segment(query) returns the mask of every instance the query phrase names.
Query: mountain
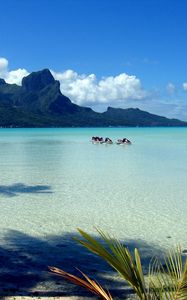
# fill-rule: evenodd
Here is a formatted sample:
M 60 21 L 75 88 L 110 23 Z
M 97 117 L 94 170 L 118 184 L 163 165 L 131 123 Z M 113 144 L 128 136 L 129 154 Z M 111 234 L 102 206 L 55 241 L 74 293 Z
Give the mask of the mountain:
M 87 107 L 81 107 L 71 102 L 69 98 L 63 95 L 60 90 L 60 85 L 59 81 L 56 81 L 48 69 L 41 70 L 43 71 L 34 72 L 23 78 L 21 87 L 15 84 L 7 84 L 4 79 L 0 79 L 0 126 L 3 127 L 85 127 L 114 126 L 187 126 L 187 123 L 176 119 L 170 119 L 145 112 L 138 109 L 128 108 L 130 109 L 124 109 L 108 107 L 107 111 L 103 113 L 98 113 Z

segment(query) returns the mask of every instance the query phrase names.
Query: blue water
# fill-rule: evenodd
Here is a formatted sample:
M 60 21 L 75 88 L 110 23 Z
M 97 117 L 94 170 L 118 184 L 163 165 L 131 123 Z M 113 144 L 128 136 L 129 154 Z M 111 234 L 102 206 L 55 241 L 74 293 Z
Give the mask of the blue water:
M 140 239 L 150 243 L 155 243 L 163 248 L 180 243 L 183 247 L 187 247 L 186 223 L 187 209 L 187 128 L 119 128 L 73 129 L 0 129 L 0 208 L 0 231 L 1 243 L 9 231 L 15 230 L 28 235 L 45 239 L 52 235 L 60 235 L 67 232 L 73 233 L 79 227 L 90 232 L 95 232 L 93 227 L 97 226 L 119 238 L 128 239 Z M 115 144 L 111 145 L 93 145 L 89 139 L 94 135 L 109 137 L 115 140 L 126 137 L 132 141 L 132 145 L 119 146 Z

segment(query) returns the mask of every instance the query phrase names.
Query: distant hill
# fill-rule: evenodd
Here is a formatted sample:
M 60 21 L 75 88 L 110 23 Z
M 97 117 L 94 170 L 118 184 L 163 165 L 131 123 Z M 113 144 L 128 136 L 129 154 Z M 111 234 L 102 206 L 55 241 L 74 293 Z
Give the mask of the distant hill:
M 120 126 L 187 126 L 187 123 L 176 119 L 170 119 L 152 114 L 149 113 L 136 108 L 123 109 L 108 107 L 107 111 L 103 113 L 98 113 L 87 107 L 82 107 L 72 103 L 70 99 L 62 94 L 60 90 L 60 83 L 54 79 L 48 68 L 41 71 L 34 72 L 22 79 L 22 86 L 18 86 L 15 84 L 7 84 L 4 79 L 0 79 L 0 126 L 3 127 L 97 127 Z

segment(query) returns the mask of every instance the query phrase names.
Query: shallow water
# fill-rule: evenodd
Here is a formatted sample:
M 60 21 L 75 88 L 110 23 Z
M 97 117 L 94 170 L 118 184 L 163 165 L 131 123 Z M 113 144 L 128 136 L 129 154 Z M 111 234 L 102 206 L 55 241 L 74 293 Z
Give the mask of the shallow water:
M 95 232 L 94 226 L 98 226 L 111 234 L 123 239 L 143 240 L 148 243 L 158 244 L 161 248 L 180 243 L 182 247 L 187 248 L 186 222 L 187 210 L 187 186 L 186 182 L 187 172 L 187 128 L 107 128 L 87 129 L 73 128 L 71 129 L 0 129 L 0 164 L 1 168 L 0 203 L 0 230 L 2 243 L 9 231 L 15 230 L 30 236 L 45 239 L 49 236 L 75 232 L 77 227 L 93 232 Z M 94 145 L 89 141 L 92 135 L 108 136 L 114 140 L 118 138 L 127 137 L 132 141 L 132 145 L 119 146 L 115 144 L 111 145 Z

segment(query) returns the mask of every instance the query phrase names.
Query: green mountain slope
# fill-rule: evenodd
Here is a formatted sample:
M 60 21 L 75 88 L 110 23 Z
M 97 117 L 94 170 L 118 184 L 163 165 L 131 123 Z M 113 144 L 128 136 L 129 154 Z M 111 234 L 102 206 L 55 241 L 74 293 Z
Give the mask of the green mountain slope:
M 98 113 L 87 107 L 81 107 L 71 102 L 69 98 L 63 95 L 60 90 L 60 83 L 54 79 L 48 68 L 44 70 L 32 73 L 22 79 L 22 86 L 18 86 L 14 84 L 8 84 L 2 79 L 0 79 L 0 126 L 4 127 L 83 127 L 120 126 L 187 126 L 187 123 L 176 119 L 170 119 L 152 114 L 141 110 L 132 108 L 126 109 L 113 108 L 109 107 L 105 113 Z

